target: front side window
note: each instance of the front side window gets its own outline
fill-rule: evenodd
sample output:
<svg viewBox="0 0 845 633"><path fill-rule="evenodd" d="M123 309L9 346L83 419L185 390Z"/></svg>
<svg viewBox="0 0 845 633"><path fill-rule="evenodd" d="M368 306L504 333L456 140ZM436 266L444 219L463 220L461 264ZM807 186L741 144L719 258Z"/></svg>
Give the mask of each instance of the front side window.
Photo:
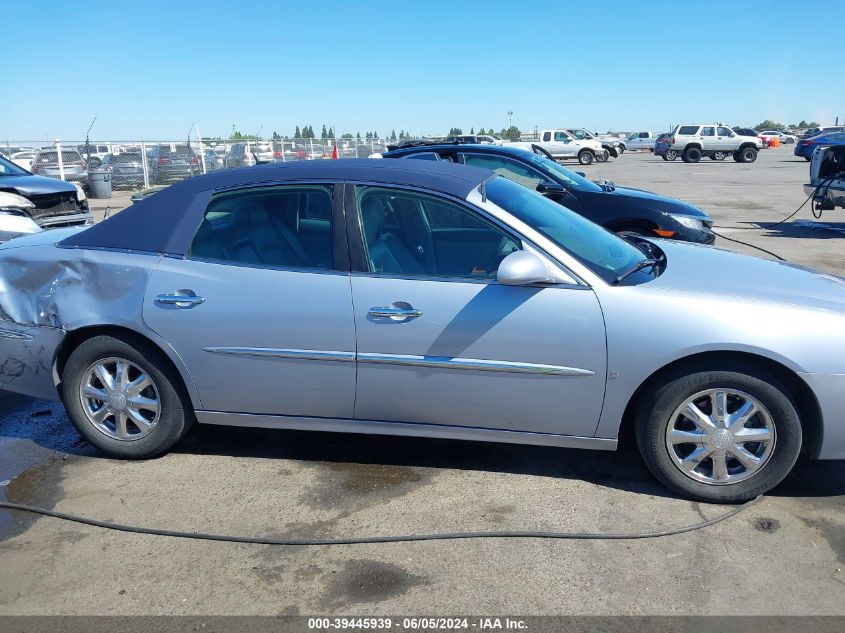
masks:
<svg viewBox="0 0 845 633"><path fill-rule="evenodd" d="M732 133L730 129L725 127L718 127L717 129L719 137L720 136L728 136Z"/></svg>
<svg viewBox="0 0 845 633"><path fill-rule="evenodd" d="M567 135L563 132L555 132L554 135L554 140L557 141L562 142L566 142L569 140L568 139Z"/></svg>
<svg viewBox="0 0 845 633"><path fill-rule="evenodd" d="M328 269L332 268L332 189L328 186L282 186L254 188L218 194L212 198L192 242L188 258L261 266Z"/></svg>
<svg viewBox="0 0 845 633"><path fill-rule="evenodd" d="M491 170L502 176L529 188L535 189L539 183L548 180L543 175L534 169L513 160L499 156L487 155L472 155L468 154L464 156L464 164Z"/></svg>
<svg viewBox="0 0 845 633"><path fill-rule="evenodd" d="M356 198L370 272L408 276L436 276L481 279L494 279L500 262L510 253L521 248L517 240L467 207L439 197L414 191L362 186L356 188Z"/></svg>

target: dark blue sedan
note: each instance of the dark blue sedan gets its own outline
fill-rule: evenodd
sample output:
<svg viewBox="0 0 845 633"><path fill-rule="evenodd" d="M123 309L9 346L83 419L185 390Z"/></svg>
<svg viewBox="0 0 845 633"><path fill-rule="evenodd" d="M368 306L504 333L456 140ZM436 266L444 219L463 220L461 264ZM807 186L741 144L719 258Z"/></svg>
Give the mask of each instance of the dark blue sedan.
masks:
<svg viewBox="0 0 845 633"><path fill-rule="evenodd" d="M587 179L580 173L571 171L550 158L539 146L535 146L535 153L520 148L492 145L412 141L383 154L384 158L412 159L453 162L489 169L506 178L537 191L594 222L618 234L665 238L711 245L716 239L711 229L713 221L709 216L691 204L650 192L607 183L601 184Z"/></svg>
<svg viewBox="0 0 845 633"><path fill-rule="evenodd" d="M804 157L807 161L811 160L814 150L821 145L845 145L845 132L834 132L836 133L822 134L806 139L800 140L796 145L794 151L794 155Z"/></svg>

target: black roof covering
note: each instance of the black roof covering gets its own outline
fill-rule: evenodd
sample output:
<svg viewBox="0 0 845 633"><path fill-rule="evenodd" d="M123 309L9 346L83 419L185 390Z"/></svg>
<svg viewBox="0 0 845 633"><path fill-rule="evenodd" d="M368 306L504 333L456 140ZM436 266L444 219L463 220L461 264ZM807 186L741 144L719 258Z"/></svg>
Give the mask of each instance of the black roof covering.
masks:
<svg viewBox="0 0 845 633"><path fill-rule="evenodd" d="M463 198L473 189L495 173L488 170L450 163L422 161L403 161L372 159L342 159L336 160L302 161L264 165L223 171L187 179L139 201L117 214L60 242L60 246L87 248L110 248L163 253L169 252L168 245L191 206L201 193L238 186L301 181L360 181L390 184L404 184L440 192Z"/></svg>

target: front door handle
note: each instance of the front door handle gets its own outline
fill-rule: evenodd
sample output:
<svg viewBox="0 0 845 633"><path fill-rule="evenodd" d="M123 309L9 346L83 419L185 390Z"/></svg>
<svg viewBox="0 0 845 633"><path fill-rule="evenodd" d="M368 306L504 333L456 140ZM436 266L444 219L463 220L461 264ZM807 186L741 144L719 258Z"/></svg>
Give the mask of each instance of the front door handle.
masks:
<svg viewBox="0 0 845 633"><path fill-rule="evenodd" d="M188 293L177 292L172 294L161 294L155 297L155 303L165 305L174 305L180 308L189 308L201 304L205 301L205 297L197 296L192 293L188 294Z"/></svg>
<svg viewBox="0 0 845 633"><path fill-rule="evenodd" d="M368 314L373 317L383 317L397 319L405 319L416 318L422 316L422 311L412 308L404 308L389 306L385 307L371 307Z"/></svg>

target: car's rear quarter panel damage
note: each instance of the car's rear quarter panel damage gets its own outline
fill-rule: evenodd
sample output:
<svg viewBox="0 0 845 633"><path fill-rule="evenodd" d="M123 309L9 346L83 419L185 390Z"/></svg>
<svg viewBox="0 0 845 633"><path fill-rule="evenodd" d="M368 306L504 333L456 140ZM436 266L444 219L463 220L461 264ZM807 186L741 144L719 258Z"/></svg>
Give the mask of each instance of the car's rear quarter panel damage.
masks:
<svg viewBox="0 0 845 633"><path fill-rule="evenodd" d="M159 256L125 252L63 248L52 245L34 245L23 248L0 249L0 388L39 397L57 398L56 377L53 370L57 352L67 332L78 328L97 325L125 326L135 330L142 328L141 303L150 271L158 261Z"/></svg>

